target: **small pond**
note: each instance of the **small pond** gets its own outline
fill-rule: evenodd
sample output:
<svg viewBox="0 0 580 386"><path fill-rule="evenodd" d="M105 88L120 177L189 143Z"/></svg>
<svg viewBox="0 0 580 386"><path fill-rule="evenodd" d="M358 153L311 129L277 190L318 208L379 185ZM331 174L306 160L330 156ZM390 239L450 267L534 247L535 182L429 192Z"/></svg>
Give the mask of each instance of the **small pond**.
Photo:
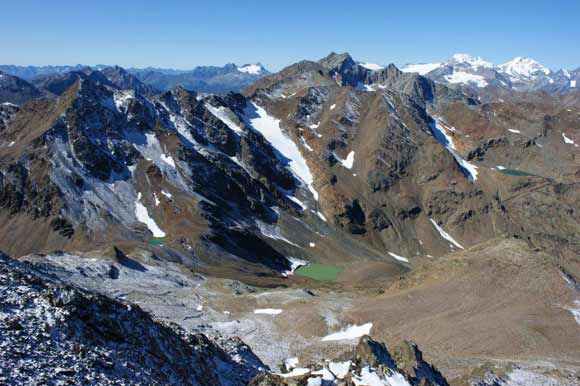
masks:
<svg viewBox="0 0 580 386"><path fill-rule="evenodd" d="M330 265L320 264L311 264L297 268L294 272L295 275L307 277L317 280L326 281L334 281L343 268L338 267Z"/></svg>

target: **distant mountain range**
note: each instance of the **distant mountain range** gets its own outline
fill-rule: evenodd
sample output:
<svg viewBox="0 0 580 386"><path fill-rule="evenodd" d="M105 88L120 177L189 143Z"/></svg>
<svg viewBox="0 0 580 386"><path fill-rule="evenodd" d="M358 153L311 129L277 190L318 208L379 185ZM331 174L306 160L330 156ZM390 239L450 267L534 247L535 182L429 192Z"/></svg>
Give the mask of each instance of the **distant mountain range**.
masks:
<svg viewBox="0 0 580 386"><path fill-rule="evenodd" d="M517 57L501 65L497 65L481 58L463 54L455 54L445 62L413 64L408 64L401 68L405 72L414 72L440 83L452 85L459 85L477 88L483 88L488 86L502 88L507 88L518 91L542 91L550 93L565 93L577 90L577 84L580 77L580 68L569 70L562 69L555 71L528 57Z"/></svg>
<svg viewBox="0 0 580 386"><path fill-rule="evenodd" d="M24 79L35 85L42 87L50 86L55 89L57 94L62 92L79 78L91 75L99 77L98 72L106 71L110 76L114 76L117 80L121 80L118 76L124 77L123 82L129 82L128 85L136 84L135 78L148 85L148 90L142 90L149 94L155 90L160 91L166 91L179 85L189 90L210 93L220 93L232 91L239 91L269 73L261 64L247 64L240 66L230 63L222 67L214 66L200 66L190 70L163 69L150 67L144 69L132 68L124 70L124 74L120 74L120 67L100 65L94 66L78 65L66 66L26 66L0 65L0 71ZM135 79L128 77L128 74L134 75ZM63 90L58 84L66 86Z"/></svg>

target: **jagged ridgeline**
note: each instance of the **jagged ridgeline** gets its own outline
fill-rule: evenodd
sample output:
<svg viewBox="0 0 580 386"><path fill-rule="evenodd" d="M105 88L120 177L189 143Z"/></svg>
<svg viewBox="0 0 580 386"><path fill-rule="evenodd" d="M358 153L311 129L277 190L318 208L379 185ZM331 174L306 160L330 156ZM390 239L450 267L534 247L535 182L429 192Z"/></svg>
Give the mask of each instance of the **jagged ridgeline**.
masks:
<svg viewBox="0 0 580 386"><path fill-rule="evenodd" d="M34 100L21 106L3 103L0 157L1 248L14 255L59 249L92 250L117 245L127 251L137 248L157 248L160 255L192 264L229 261L227 269L263 271L275 275L292 270L300 261L347 260L356 256L390 261L394 271L405 269L418 256L437 256L498 237L516 237L561 256L571 256L579 245L578 195L574 137L575 114L551 104L481 104L460 92L413 73L403 73L393 65L385 67L358 64L347 54L332 54L318 62L303 61L263 78L240 94L204 95L178 87L160 94L119 67L61 73L43 86L54 97ZM558 219L548 225L544 218Z"/></svg>

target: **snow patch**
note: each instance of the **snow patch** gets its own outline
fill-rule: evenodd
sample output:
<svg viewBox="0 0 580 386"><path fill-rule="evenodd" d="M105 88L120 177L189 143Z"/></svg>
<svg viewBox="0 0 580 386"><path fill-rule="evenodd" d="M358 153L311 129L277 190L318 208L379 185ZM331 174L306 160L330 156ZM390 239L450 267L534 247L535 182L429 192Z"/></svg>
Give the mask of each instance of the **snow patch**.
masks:
<svg viewBox="0 0 580 386"><path fill-rule="evenodd" d="M359 338L362 336L369 334L373 325L372 323L367 323L362 325L353 325L348 327L344 330L334 333L328 335L322 338L322 341L333 341L354 339Z"/></svg>
<svg viewBox="0 0 580 386"><path fill-rule="evenodd" d="M265 308L261 309L256 309L254 310L254 314L259 314L276 315L280 314L284 310L280 309L268 308Z"/></svg>
<svg viewBox="0 0 580 386"><path fill-rule="evenodd" d="M355 152L354 151L350 151L346 158L347 159L342 159L335 154L334 155L337 160L345 167L348 169L350 169L353 167L354 159Z"/></svg>
<svg viewBox="0 0 580 386"><path fill-rule="evenodd" d="M333 110L336 106L336 104L333 104L330 106L330 110Z"/></svg>
<svg viewBox="0 0 580 386"><path fill-rule="evenodd" d="M344 362L330 362L328 366L330 371L332 372L335 377L339 379L343 379L348 373L352 362L350 361L346 361Z"/></svg>
<svg viewBox="0 0 580 386"><path fill-rule="evenodd" d="M366 366L361 369L360 375L353 375L352 379L355 385L356 386L411 386L404 377L403 375L397 372L393 372L389 374L384 374L384 379L381 378L375 370L370 368L369 366Z"/></svg>
<svg viewBox="0 0 580 386"><path fill-rule="evenodd" d="M149 216L147 209L141 202L141 193L139 192L137 197L137 201L135 203L135 214L138 221L145 224L152 233L154 237L165 237L166 235L158 226L154 220Z"/></svg>
<svg viewBox="0 0 580 386"><path fill-rule="evenodd" d="M409 261L408 259L404 257L393 253L389 251L388 254L397 260L408 263Z"/></svg>
<svg viewBox="0 0 580 386"><path fill-rule="evenodd" d="M565 133L562 133L562 137L563 137L565 143L568 144L574 144L574 141L566 136Z"/></svg>
<svg viewBox="0 0 580 386"><path fill-rule="evenodd" d="M512 129L508 129L509 132L510 130L510 132L519 134L522 133L518 130Z"/></svg>
<svg viewBox="0 0 580 386"><path fill-rule="evenodd" d="M450 242L458 248L465 249L455 240L437 224L437 222L430 218L430 220L433 225L442 237L446 240Z"/></svg>
<svg viewBox="0 0 580 386"><path fill-rule="evenodd" d="M576 88L577 81L575 80L571 80L570 83L570 87L572 88Z"/></svg>

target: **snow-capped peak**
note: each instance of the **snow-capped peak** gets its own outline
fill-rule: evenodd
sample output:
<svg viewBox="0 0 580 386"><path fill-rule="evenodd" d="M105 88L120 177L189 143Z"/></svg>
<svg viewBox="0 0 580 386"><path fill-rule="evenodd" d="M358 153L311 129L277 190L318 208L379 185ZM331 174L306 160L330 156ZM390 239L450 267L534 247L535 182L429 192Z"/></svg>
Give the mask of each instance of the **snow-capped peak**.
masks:
<svg viewBox="0 0 580 386"><path fill-rule="evenodd" d="M541 72L546 75L550 74L551 70L533 59L528 57L516 57L510 61L503 64L499 66L501 70L509 75L516 77L524 76L529 78Z"/></svg>
<svg viewBox="0 0 580 386"><path fill-rule="evenodd" d="M496 66L493 63L486 61L480 57L477 57L462 53L457 53L452 56L448 63L451 64L466 64L473 67L485 67L492 68Z"/></svg>
<svg viewBox="0 0 580 386"><path fill-rule="evenodd" d="M241 66L237 67L238 71L251 74L258 75L265 71L262 65L258 63L259 64L248 64Z"/></svg>

